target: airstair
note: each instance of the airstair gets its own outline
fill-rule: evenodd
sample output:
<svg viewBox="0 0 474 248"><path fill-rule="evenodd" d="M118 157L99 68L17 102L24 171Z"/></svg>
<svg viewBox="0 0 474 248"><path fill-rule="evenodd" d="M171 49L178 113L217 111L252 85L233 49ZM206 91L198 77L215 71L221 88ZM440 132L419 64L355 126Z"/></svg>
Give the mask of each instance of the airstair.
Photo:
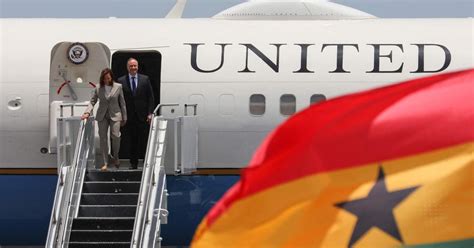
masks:
<svg viewBox="0 0 474 248"><path fill-rule="evenodd" d="M73 218L69 241L69 248L96 247L130 247L139 192L142 172L138 170L132 171L110 171L104 172L88 170L85 175L79 208L76 218Z"/></svg>
<svg viewBox="0 0 474 248"><path fill-rule="evenodd" d="M95 122L93 117L83 121L78 117L61 117L57 119L58 182L48 233L46 247L103 247L160 247L162 238L160 235L161 225L166 224L168 215L167 204L166 174L190 174L195 170L197 162L197 133L198 129L196 111L196 105L184 105L184 115L167 117L161 115L162 108L172 108L172 112L179 108L180 104L161 104L156 109L151 124L143 170L115 170L101 171L96 169L95 152ZM190 107L194 108L194 115L188 115L186 111Z"/></svg>

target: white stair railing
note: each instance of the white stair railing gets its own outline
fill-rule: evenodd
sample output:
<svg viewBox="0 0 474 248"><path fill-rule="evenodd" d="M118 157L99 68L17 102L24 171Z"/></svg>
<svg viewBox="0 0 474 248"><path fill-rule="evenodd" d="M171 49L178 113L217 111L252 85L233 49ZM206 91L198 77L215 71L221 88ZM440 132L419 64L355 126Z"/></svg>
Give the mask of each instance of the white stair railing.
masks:
<svg viewBox="0 0 474 248"><path fill-rule="evenodd" d="M166 175L170 170L170 174L189 174L195 170L197 162L197 135L198 131L197 118L197 104L184 104L183 116L177 116L176 109L180 104L161 104L157 106L154 112L150 130L144 164L137 209L135 220L131 247L136 248L148 248L161 247L161 224L166 224L168 215L167 204ZM161 113L162 107L171 107L170 112L173 116L164 117ZM188 106L193 108L193 116L188 116Z"/></svg>
<svg viewBox="0 0 474 248"><path fill-rule="evenodd" d="M162 216L166 217L168 213L166 209L166 177L164 171L163 157L165 149L165 145L167 121L158 119L155 115L152 120L151 130L149 135L143 170L142 179L138 201L138 205L136 214L132 239L132 247L154 247L155 243L160 241L159 237L161 221L156 219Z"/></svg>
<svg viewBox="0 0 474 248"><path fill-rule="evenodd" d="M78 209L84 176L87 166L94 163L94 117L83 121L78 117L58 118L58 129L61 137L58 141L58 157L58 180L48 232L47 241L45 247L49 248L66 247L69 237L73 218L77 216ZM69 160L71 152L74 154L71 162Z"/></svg>

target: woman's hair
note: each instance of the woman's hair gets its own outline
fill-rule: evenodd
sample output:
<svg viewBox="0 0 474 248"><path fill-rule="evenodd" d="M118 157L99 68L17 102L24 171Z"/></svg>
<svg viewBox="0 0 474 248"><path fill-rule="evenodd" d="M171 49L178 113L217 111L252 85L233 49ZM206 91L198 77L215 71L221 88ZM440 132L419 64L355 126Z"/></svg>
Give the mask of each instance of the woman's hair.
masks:
<svg viewBox="0 0 474 248"><path fill-rule="evenodd" d="M110 75L112 79L112 84L114 78L112 70L110 68L106 68L102 70L100 76L100 87L104 87L105 83L104 81L104 77L108 74L110 74Z"/></svg>

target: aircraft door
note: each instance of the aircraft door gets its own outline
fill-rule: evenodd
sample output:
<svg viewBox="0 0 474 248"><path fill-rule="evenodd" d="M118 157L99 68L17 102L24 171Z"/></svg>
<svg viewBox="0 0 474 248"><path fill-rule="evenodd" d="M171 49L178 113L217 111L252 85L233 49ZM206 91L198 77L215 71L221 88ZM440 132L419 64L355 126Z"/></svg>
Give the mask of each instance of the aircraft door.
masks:
<svg viewBox="0 0 474 248"><path fill-rule="evenodd" d="M138 66L139 68L138 73L146 75L150 78L151 85L153 90L154 100L154 104L155 108L160 102L161 66L162 57L160 52L154 50L146 51L139 50L141 51L117 51L112 56L112 69L116 82L121 77L128 75L127 64L128 59L135 58L138 62ZM119 155L121 159L131 158L130 157L131 134L127 128L126 125L122 130L121 143ZM146 145L148 134L148 128L145 132L145 137L139 141L141 143L138 154L140 159L144 159ZM130 118L133 113L128 113Z"/></svg>
<svg viewBox="0 0 474 248"><path fill-rule="evenodd" d="M81 102L90 100L92 88L99 83L100 72L105 68L110 66L110 50L104 44L96 42L87 42L83 43L77 42L60 42L52 49L51 56L50 79L50 102L55 101L61 101L71 103Z"/></svg>
<svg viewBox="0 0 474 248"><path fill-rule="evenodd" d="M52 48L51 55L49 81L50 127L50 136L49 149L50 153L56 153L57 125L57 118L82 115L91 97L93 90L98 87L100 74L104 68L110 67L110 51L107 46L99 42L60 42Z"/></svg>

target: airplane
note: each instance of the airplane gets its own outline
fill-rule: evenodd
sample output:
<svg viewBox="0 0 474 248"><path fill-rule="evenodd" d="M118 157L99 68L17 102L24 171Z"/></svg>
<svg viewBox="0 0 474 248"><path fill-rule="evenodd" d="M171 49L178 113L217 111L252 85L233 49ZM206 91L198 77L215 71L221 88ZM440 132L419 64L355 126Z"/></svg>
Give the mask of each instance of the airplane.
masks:
<svg viewBox="0 0 474 248"><path fill-rule="evenodd" d="M271 130L294 113L315 103L346 94L383 86L408 79L473 67L473 18L453 19L382 19L361 11L330 2L309 0L288 1L249 1L225 10L209 19L181 19L184 2L178 2L165 19L0 19L1 60L0 103L0 187L9 204L0 208L0 245L43 245L56 181L55 170L57 163L55 140L56 119L59 115L58 103L87 103L103 68L111 67L116 77L126 74L126 59L133 57L138 59L140 72L151 77L157 104L165 103L196 104L199 127L198 162L198 176L170 176L170 208L172 212L174 196L180 216L172 220L164 235L171 245L186 245L201 217L238 177L238 170L245 167L255 149ZM163 108L162 115L176 115L181 109ZM191 206L189 199L197 195L203 200ZM30 213L33 205L40 213ZM80 115L81 111L76 111L70 115ZM221 172L227 176L215 176Z"/></svg>

